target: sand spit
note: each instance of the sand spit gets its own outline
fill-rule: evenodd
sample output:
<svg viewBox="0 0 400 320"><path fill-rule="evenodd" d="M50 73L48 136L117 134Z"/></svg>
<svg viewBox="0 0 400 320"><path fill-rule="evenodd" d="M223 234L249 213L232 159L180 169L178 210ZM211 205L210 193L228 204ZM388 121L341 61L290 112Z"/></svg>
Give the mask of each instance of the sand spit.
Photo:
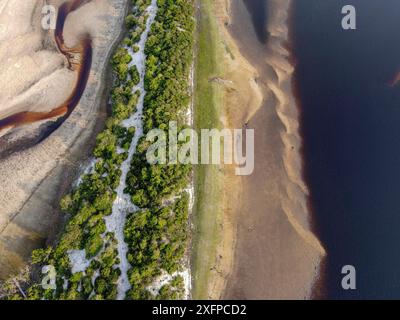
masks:
<svg viewBox="0 0 400 320"><path fill-rule="evenodd" d="M270 4L272 15L270 18L268 29L270 33L270 40L269 47L271 52L268 58L267 62L276 72L278 79L274 81L270 79L266 83L275 97L277 113L285 129L281 134L282 141L284 145L284 159L283 163L288 177L292 183L288 183L286 187L287 195L291 201L283 203L282 207L293 227L306 242L322 255L325 255L325 251L317 238L310 230L309 219L310 221L309 213L306 202L309 195L309 191L302 178L302 160L299 151L301 147L301 139L299 135L299 114L292 89L292 76L295 68L290 64L289 59L290 54L284 46L288 39L288 33L287 20L291 0L283 1L272 0Z"/></svg>
<svg viewBox="0 0 400 320"><path fill-rule="evenodd" d="M71 115L54 133L41 143L29 149L14 153L0 161L0 207L0 280L12 272L16 272L29 258L31 250L41 245L49 235L57 231L57 223L60 219L58 212L58 201L64 192L76 178L80 169L79 162L89 154L94 132L100 129L106 106L102 98L109 55L120 34L127 6L128 0L92 0L67 17L64 32L66 44L71 47L76 44L81 33L89 31L93 40L93 59L88 84L80 102ZM45 1L25 0L0 1L1 13L12 11L3 9L12 4L16 8L11 12L34 12L33 16L20 14L16 17L22 26L13 26L21 31L13 37L21 40L17 44L8 44L9 52L5 51L1 45L9 40L6 32L0 40L0 59L8 61L19 54L27 60L33 59L25 45L37 48L30 42L41 37L35 31L42 33L30 25L31 21L36 21L37 13ZM60 87L70 92L73 82L64 80ZM21 127L14 133L23 137L27 132L25 127ZM60 0L47 2L58 6L65 1ZM44 71L39 71L37 77L42 79L46 78ZM45 70L52 70L51 59L47 67L47 59ZM42 124L36 123L28 128L38 127ZM48 98L44 91L38 90L40 94ZM7 25L0 29L11 28Z"/></svg>
<svg viewBox="0 0 400 320"><path fill-rule="evenodd" d="M226 127L241 128L248 122L248 127L255 129L255 171L251 176L239 178L234 176L232 170L225 168L224 179L225 190L224 199L224 214L222 231L223 239L217 253L218 257L209 297L218 297L238 299L300 299L309 298L318 270L319 264L325 252L319 241L310 230L309 213L307 206L308 190L301 177L302 165L300 154L301 141L298 131L298 113L291 89L291 80L293 68L288 61L289 52L284 47L288 34L286 23L290 0L269 0L269 9L268 30L270 37L267 45L260 43L253 28L250 16L242 1L218 0L216 4L219 26L226 51L224 57L224 79L233 82L226 86L224 96L225 123Z"/></svg>

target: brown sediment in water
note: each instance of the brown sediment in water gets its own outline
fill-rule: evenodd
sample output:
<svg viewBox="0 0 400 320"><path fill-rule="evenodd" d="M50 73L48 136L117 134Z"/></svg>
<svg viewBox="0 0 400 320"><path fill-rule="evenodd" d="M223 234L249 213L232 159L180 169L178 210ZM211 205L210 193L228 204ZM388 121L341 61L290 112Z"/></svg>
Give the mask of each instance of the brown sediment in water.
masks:
<svg viewBox="0 0 400 320"><path fill-rule="evenodd" d="M389 86L392 87L396 86L400 81L400 71L398 71L390 82L389 81Z"/></svg>
<svg viewBox="0 0 400 320"><path fill-rule="evenodd" d="M55 118L62 116L62 118L57 122L57 126L53 126L50 131L53 131L67 118L78 104L86 87L91 69L93 49L92 48L92 42L89 34L84 35L76 46L69 48L65 45L63 34L65 22L68 15L86 3L92 0L71 0L62 4L59 8L56 25L56 29L54 34L56 43L59 50L67 59L68 67L71 71L77 71L78 75L76 84L67 100L61 105L53 109L49 112L31 112L29 111L17 113L0 120L0 131L4 129L17 127L23 125L39 121Z"/></svg>

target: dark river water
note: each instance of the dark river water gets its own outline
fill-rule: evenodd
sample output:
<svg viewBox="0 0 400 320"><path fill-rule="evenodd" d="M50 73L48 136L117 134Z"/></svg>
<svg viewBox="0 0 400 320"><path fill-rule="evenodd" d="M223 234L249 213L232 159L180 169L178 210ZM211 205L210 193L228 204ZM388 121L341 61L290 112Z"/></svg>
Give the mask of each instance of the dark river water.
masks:
<svg viewBox="0 0 400 320"><path fill-rule="evenodd" d="M291 47L296 66L293 85L301 115L301 134L303 139L304 177L311 191L310 203L315 231L326 249L328 254L322 270L322 297L334 299L378 298L400 298L400 75L400 0L294 0L290 19ZM256 32L263 43L269 39L266 30L268 16L262 13L260 8L268 5L268 1L243 0L251 14ZM344 265L353 265L356 270L356 290L344 290L341 285L342 276L341 271ZM341 22L343 17L342 8L346 5L353 5L356 10L356 30L343 30Z"/></svg>
<svg viewBox="0 0 400 320"><path fill-rule="evenodd" d="M268 41L267 24L267 18L269 13L268 6L268 1L264 0L243 0L244 4L251 15L254 27L257 37L260 42L264 44Z"/></svg>
<svg viewBox="0 0 400 320"><path fill-rule="evenodd" d="M297 61L295 83L301 116L301 130L304 148L305 177L311 191L311 201L317 232L327 251L324 287L328 298L400 298L400 84L396 84L400 67L400 0L294 0L291 24L294 55ZM357 290L344 291L341 286L341 270L344 265L352 265L356 268ZM349 4L356 8L357 30L342 30L342 6Z"/></svg>

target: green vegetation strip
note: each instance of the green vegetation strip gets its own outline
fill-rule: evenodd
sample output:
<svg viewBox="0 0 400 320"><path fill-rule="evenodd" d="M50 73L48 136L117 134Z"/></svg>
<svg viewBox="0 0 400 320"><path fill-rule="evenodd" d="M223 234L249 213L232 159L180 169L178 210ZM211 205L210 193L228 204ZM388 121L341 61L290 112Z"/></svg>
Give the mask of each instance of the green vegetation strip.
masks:
<svg viewBox="0 0 400 320"><path fill-rule="evenodd" d="M163 286L156 298L146 289L163 271L173 275L182 270L182 263L186 252L189 229L188 218L188 194L182 191L188 184L192 169L190 165L149 164L146 160L146 155L149 144L144 137L139 143L137 152L134 156L127 180L127 190L132 196L132 201L138 208L147 208L129 216L125 231L126 238L129 248L128 260L132 267L129 276L132 288L128 294L131 299L178 299L184 296L182 276L175 276L171 284ZM190 103L189 77L193 54L194 9L192 0L158 0L159 8L150 37L148 39L145 52L147 56L145 82L146 93L144 104L144 132L157 128L168 131L170 121L176 121L179 129L186 126L186 113Z"/></svg>
<svg viewBox="0 0 400 320"><path fill-rule="evenodd" d="M45 289L34 276L17 286L13 281L6 282L2 288L5 299L115 299L117 295L117 282L121 273L118 267L119 261L115 235L107 232L104 218L112 213L112 208L121 176L120 164L127 159L127 152L135 132L134 128L125 128L121 123L135 112L140 93L131 93L140 79L136 67L129 68L131 57L125 47L119 47L111 61L115 75L115 84L112 91L112 114L107 121L105 130L98 135L94 154L96 161L94 169L82 177L82 182L69 194L62 199L61 206L69 218L61 237L54 247L36 250L32 256L32 262L37 270L46 265L54 266L56 273L56 289L51 288ZM126 192L131 193L133 202L140 210L130 214L125 225L125 239L129 247L128 260L132 267L129 271L129 280L132 286L126 298L131 299L180 299L184 293L182 276L174 276L171 281L154 292L147 290L162 273L177 274L181 270L187 246L188 230L188 195L182 191L188 184L192 168L182 165L169 166L148 164L145 157L148 144L143 138L139 143L128 177ZM183 114L187 111L190 99L188 81L192 57L193 34L194 26L193 0L158 0L159 9L148 39L145 50L147 56L145 81L144 120L145 133L152 128L167 129L169 121L177 121L180 126L184 126ZM146 24L145 11L151 0L132 0L134 11L125 19L130 34L123 42L123 46L130 46L135 51ZM84 249L90 265L82 272L72 273L68 251Z"/></svg>
<svg viewBox="0 0 400 320"><path fill-rule="evenodd" d="M215 263L216 247L219 240L218 227L218 221L221 216L220 198L221 190L220 172L217 166L205 165L200 165L195 167L195 196L196 200L194 214L195 231L193 241L193 254L192 271L194 282L192 293L194 299L208 299L210 270ZM195 72L196 76L195 95L195 127L197 131L206 128L220 128L221 124L219 120L220 116L221 93L216 84L208 81L220 73L220 67L218 61L219 46L218 41L218 33L213 12L213 0L202 0L198 2L201 7L198 21L197 56Z"/></svg>

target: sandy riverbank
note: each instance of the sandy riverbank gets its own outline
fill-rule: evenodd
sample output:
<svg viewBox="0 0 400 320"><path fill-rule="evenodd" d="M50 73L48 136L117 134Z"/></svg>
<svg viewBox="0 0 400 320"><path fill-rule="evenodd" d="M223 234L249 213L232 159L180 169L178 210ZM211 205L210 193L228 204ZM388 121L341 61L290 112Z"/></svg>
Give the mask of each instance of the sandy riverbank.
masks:
<svg viewBox="0 0 400 320"><path fill-rule="evenodd" d="M223 56L224 79L222 121L225 127L240 128L248 121L248 127L255 129L255 170L251 176L241 178L234 176L233 170L225 167L223 177L224 192L223 197L223 216L221 220L221 233L222 239L217 247L217 262L210 272L209 298L221 297L231 299L301 299L310 297L312 287L317 276L320 260L325 254L324 250L317 239L310 230L309 215L307 204L308 191L301 177L302 164L300 155L301 141L298 132L298 115L291 89L291 77L294 69L289 63L287 58L289 54L283 45L288 37L286 22L289 0L269 1L270 18L268 22L268 30L271 35L267 45L261 44L258 40L252 25L250 16L242 1L217 0L214 5L222 44L225 49Z"/></svg>
<svg viewBox="0 0 400 320"><path fill-rule="evenodd" d="M0 193L0 279L15 271L29 259L31 250L41 245L50 236L57 232L60 219L58 208L59 199L77 176L83 159L87 157L93 144L95 135L101 128L105 115L107 100L105 83L110 80L107 73L108 59L120 34L128 0L93 0L68 16L64 32L66 44L73 47L82 33L89 32L93 40L93 61L87 87L80 102L71 115L62 125L44 141L29 149L13 153L0 161L0 174L1 178ZM37 78L38 82L29 89L34 93L36 84L55 75L48 75L44 70L52 65L53 61L49 59L49 66L39 64L34 58L35 54L28 51L18 58L24 61L36 61L37 73L32 72ZM23 9L30 10L36 14L43 1L15 1L6 2L22 5ZM16 137L20 137L41 124L34 124L22 127L15 132ZM21 31L21 38L35 35L35 28L24 23L27 29ZM73 85L66 81L61 87L66 91L70 91ZM54 92L39 91L47 100ZM50 4L59 5L64 1L54 0ZM9 92L19 89L10 84ZM5 62L12 58L4 56ZM27 4L35 6L26 9Z"/></svg>
<svg viewBox="0 0 400 320"><path fill-rule="evenodd" d="M41 9L46 2L35 0L27 1L2 1L0 5L0 58L0 85L2 89L0 93L0 119L22 111L33 111L40 112L49 111L56 106L61 105L67 98L75 80L74 72L66 68L63 55L56 50L51 40L51 33L41 28Z"/></svg>

